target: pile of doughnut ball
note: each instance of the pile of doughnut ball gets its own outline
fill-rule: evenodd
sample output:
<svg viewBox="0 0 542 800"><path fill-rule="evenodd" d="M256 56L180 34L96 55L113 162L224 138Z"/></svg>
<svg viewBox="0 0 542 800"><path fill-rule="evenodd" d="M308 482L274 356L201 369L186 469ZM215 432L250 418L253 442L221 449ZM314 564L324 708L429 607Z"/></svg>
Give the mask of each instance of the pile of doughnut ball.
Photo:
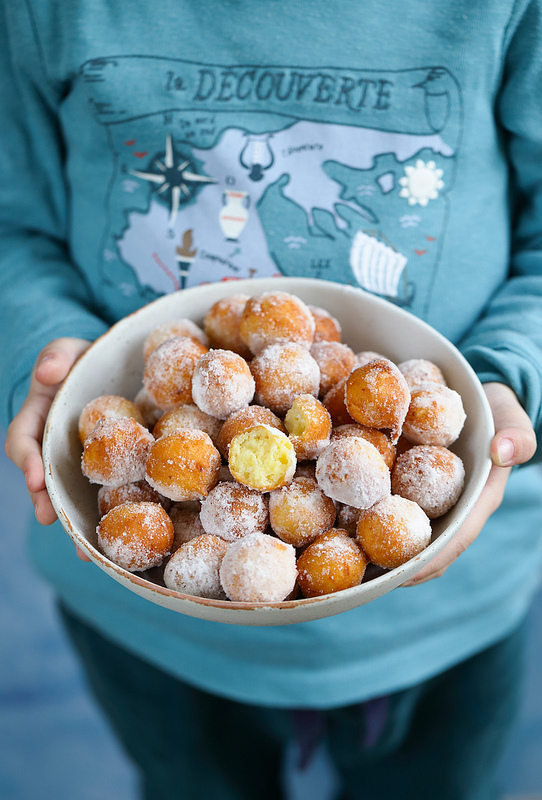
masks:
<svg viewBox="0 0 542 800"><path fill-rule="evenodd" d="M102 394L87 404L79 416L79 435L83 445L82 470L91 483L99 484L97 544L106 557L129 572L145 572L145 577L185 595L239 602L272 603L324 595L360 585L369 564L388 570L398 567L424 550L431 541L431 520L444 514L457 502L464 486L464 465L449 448L463 429L465 414L460 394L448 387L438 365L418 357L398 364L375 352L356 353L341 340L341 324L323 308L310 306L291 293L272 291L251 297L238 294L219 300L208 310L201 327L188 318L168 320L151 331L144 343L144 372L140 391L134 399Z"/></svg>

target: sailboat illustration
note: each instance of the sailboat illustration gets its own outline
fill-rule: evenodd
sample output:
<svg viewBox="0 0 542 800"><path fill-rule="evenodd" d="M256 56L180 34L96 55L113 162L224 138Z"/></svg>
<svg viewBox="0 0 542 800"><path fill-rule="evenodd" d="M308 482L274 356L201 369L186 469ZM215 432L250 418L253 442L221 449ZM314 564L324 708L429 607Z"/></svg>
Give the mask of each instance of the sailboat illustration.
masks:
<svg viewBox="0 0 542 800"><path fill-rule="evenodd" d="M355 234L350 252L350 265L353 273L359 285L370 292L381 295L400 305L408 305L412 302L414 291L412 285L408 283L406 272L407 258L375 235L370 235L360 230Z"/></svg>

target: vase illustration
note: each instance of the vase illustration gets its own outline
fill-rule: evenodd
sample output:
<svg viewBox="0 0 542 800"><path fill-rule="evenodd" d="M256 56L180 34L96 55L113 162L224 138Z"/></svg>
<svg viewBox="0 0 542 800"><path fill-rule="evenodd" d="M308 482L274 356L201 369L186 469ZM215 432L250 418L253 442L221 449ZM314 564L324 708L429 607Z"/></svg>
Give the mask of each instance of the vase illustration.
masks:
<svg viewBox="0 0 542 800"><path fill-rule="evenodd" d="M248 220L250 199L247 192L241 191L225 191L223 195L223 205L219 214L219 223L226 239L230 241L237 241L245 226Z"/></svg>

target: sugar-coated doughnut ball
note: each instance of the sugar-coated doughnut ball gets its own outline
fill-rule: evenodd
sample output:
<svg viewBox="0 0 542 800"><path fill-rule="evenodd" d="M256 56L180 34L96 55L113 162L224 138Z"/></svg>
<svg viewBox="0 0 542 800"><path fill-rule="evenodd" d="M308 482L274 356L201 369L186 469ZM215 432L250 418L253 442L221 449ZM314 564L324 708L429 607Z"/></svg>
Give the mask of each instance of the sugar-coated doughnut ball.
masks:
<svg viewBox="0 0 542 800"><path fill-rule="evenodd" d="M337 527L341 529L346 530L349 535L353 537L357 536L357 524L360 513L360 509L340 503L337 510Z"/></svg>
<svg viewBox="0 0 542 800"><path fill-rule="evenodd" d="M219 574L222 561L228 548L227 542L217 536L204 534L182 544L171 556L165 568L163 578L165 586L174 591L193 596L211 599L222 600L228 599L221 585Z"/></svg>
<svg viewBox="0 0 542 800"><path fill-rule="evenodd" d="M397 495L390 495L372 506L360 512L357 528L357 540L370 562L385 569L395 569L423 551L431 541L431 527L429 519L417 503Z"/></svg>
<svg viewBox="0 0 542 800"><path fill-rule="evenodd" d="M270 535L259 533L253 533L230 544L222 562L220 573L221 583L229 599L236 602L262 603L281 602L294 590L297 576L295 549L290 545Z"/></svg>
<svg viewBox="0 0 542 800"><path fill-rule="evenodd" d="M203 327L213 348L231 350L248 360L252 355L250 350L240 337L240 323L245 306L250 296L242 294L237 294L220 300L213 304L204 317Z"/></svg>
<svg viewBox="0 0 542 800"><path fill-rule="evenodd" d="M222 425L221 421L199 409L195 404L192 403L179 406L164 413L153 427L152 432L155 439L165 435L176 432L180 429L187 428L201 430L207 433L216 446Z"/></svg>
<svg viewBox="0 0 542 800"><path fill-rule="evenodd" d="M178 549L180 545L206 533L200 521L200 505L198 501L174 502L167 511L174 526L174 540L172 548L172 552Z"/></svg>
<svg viewBox="0 0 542 800"><path fill-rule="evenodd" d="M363 366L356 368L347 378L345 389L346 408L355 421L367 426L379 429L389 429L393 443L397 442L409 407L410 393L405 378L394 363L386 359L374 359Z"/></svg>
<svg viewBox="0 0 542 800"><path fill-rule="evenodd" d="M363 366L371 361L375 359L383 359L386 357L381 354L375 351L366 350L356 353L357 366Z"/></svg>
<svg viewBox="0 0 542 800"><path fill-rule="evenodd" d="M157 421L164 414L163 410L158 408L153 400L148 394L144 387L141 387L134 399L134 402L138 408L143 419L143 424L148 428L152 430Z"/></svg>
<svg viewBox="0 0 542 800"><path fill-rule="evenodd" d="M446 381L440 368L435 364L429 360L418 358L409 359L398 364L399 369L405 377L408 385L411 390L415 387L423 383L434 382L442 385L446 385Z"/></svg>
<svg viewBox="0 0 542 800"><path fill-rule="evenodd" d="M335 384L325 395L322 402L330 414L334 425L338 426L354 422L353 418L347 410L345 392L348 375Z"/></svg>
<svg viewBox="0 0 542 800"><path fill-rule="evenodd" d="M249 298L244 308L240 324L240 337L254 355L270 345L289 342L295 342L308 349L312 344L315 328L314 318L306 304L299 298L287 292L276 291Z"/></svg>
<svg viewBox="0 0 542 800"><path fill-rule="evenodd" d="M331 436L332 440L354 436L359 436L365 439L375 446L380 453L386 464L391 469L395 461L396 453L396 448L385 433L375 428L369 428L358 423L352 423L339 426L333 429Z"/></svg>
<svg viewBox="0 0 542 800"><path fill-rule="evenodd" d="M143 379L144 387L148 394L158 407L165 411L181 404L192 403L192 377L197 361L207 352L207 348L196 340L186 337L177 337L166 341L154 350L147 359Z"/></svg>
<svg viewBox="0 0 542 800"><path fill-rule="evenodd" d="M92 431L100 419L128 417L134 419L140 424L144 425L144 420L140 410L135 402L118 395L102 395L92 400L86 404L81 413L78 422L78 432L81 443L84 444L85 439Z"/></svg>
<svg viewBox="0 0 542 800"><path fill-rule="evenodd" d="M299 557L297 562L298 572L298 582L304 597L313 597L325 595L357 586L361 584L367 564L367 559L356 543L345 530L334 529L323 533L314 540L303 552Z"/></svg>
<svg viewBox="0 0 542 800"><path fill-rule="evenodd" d="M285 485L294 477L297 462L294 447L286 435L274 427L263 424L255 426L236 436L232 439L229 449L229 467L233 478L244 485L259 491L267 492Z"/></svg>
<svg viewBox="0 0 542 800"><path fill-rule="evenodd" d="M131 572L146 570L161 564L170 551L174 536L172 523L167 513L160 504L149 502L128 502L115 507L102 518L97 528L98 544L103 553L114 563Z"/></svg>
<svg viewBox="0 0 542 800"><path fill-rule="evenodd" d="M254 532L265 532L269 519L267 496L234 481L218 483L201 503L200 521L206 532L219 536L227 541L233 541Z"/></svg>
<svg viewBox="0 0 542 800"><path fill-rule="evenodd" d="M299 394L310 394L317 397L319 392L320 372L318 365L306 348L294 342L288 342L283 344L272 344L261 351L251 360L250 368L254 378L256 387L255 398L256 403L267 407L277 414L285 414Z"/></svg>
<svg viewBox="0 0 542 800"><path fill-rule="evenodd" d="M302 394L296 398L284 418L284 424L294 447L298 461L316 459L329 443L332 429L332 422L330 414L322 403L311 394Z"/></svg>
<svg viewBox="0 0 542 800"><path fill-rule="evenodd" d="M315 330L313 338L313 342L326 341L333 341L340 342L342 338L342 327L339 321L326 310L319 306L309 305L309 309L315 321Z"/></svg>
<svg viewBox="0 0 542 800"><path fill-rule="evenodd" d="M307 477L294 478L288 485L270 492L269 501L269 519L271 527L277 536L295 547L302 547L310 543L319 535L333 526L336 516L336 510L333 501L323 493L315 480Z"/></svg>
<svg viewBox="0 0 542 800"><path fill-rule="evenodd" d="M220 455L207 433L199 430L183 429L155 441L150 450L147 461L145 477L148 483L165 496L175 501L201 500L217 484L221 463Z"/></svg>
<svg viewBox="0 0 542 800"><path fill-rule="evenodd" d="M217 443L218 448L224 458L228 458L230 444L233 437L243 432L256 425L263 424L272 426L285 433L285 429L280 418L269 409L263 406L253 405L232 413L223 423Z"/></svg>
<svg viewBox="0 0 542 800"><path fill-rule="evenodd" d="M348 376L353 369L357 366L356 361L356 357L352 349L344 343L338 342L321 341L313 344L310 349L310 353L317 363L320 370L320 381L319 394L323 398L331 388L341 379Z"/></svg>
<svg viewBox="0 0 542 800"><path fill-rule="evenodd" d="M179 318L164 322L152 330L145 340L143 347L143 354L145 362L156 348L165 342L173 338L186 337L193 339L208 348L209 342L207 335L198 325L188 318Z"/></svg>
<svg viewBox="0 0 542 800"><path fill-rule="evenodd" d="M201 410L210 415L222 420L226 419L231 413L249 405L254 396L255 388L255 382L248 364L242 357L232 351L219 349L210 351L199 359L195 367L192 380L192 398L194 402Z"/></svg>
<svg viewBox="0 0 542 800"><path fill-rule="evenodd" d="M316 462L316 478L324 493L335 500L359 508L367 508L391 493L390 471L377 449L368 441L360 437L338 438L331 442Z"/></svg>
<svg viewBox="0 0 542 800"><path fill-rule="evenodd" d="M393 492L417 503L425 512L430 519L436 518L442 515L455 505L464 487L465 471L462 460L445 447L416 445L401 455L397 460L392 473L392 488Z"/></svg>
<svg viewBox="0 0 542 800"><path fill-rule="evenodd" d="M466 418L461 397L454 389L434 383L427 383L419 385L413 389L410 403L403 427L403 436L413 444L437 445L447 447L459 437Z"/></svg>
<svg viewBox="0 0 542 800"><path fill-rule="evenodd" d="M155 439L147 429L132 418L101 419L86 439L81 460L82 472L91 482L116 487L144 479L146 460Z"/></svg>
<svg viewBox="0 0 542 800"><path fill-rule="evenodd" d="M103 516L116 506L128 502L150 502L159 503L168 509L170 504L168 499L163 497L145 481L141 480L134 483L130 483L115 487L103 485L99 488L97 500L99 516Z"/></svg>

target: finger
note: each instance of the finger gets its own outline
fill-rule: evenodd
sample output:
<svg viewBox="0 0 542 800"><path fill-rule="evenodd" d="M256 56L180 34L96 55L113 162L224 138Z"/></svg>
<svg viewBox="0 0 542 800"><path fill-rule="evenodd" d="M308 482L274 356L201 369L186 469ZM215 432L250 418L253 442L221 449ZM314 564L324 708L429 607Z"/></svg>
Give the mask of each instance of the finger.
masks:
<svg viewBox="0 0 542 800"><path fill-rule="evenodd" d="M528 415L519 403L515 394L510 388L502 384L492 383L483 386L492 407L496 433L491 443L490 452L493 463L502 467L508 467L524 463L532 458L536 450L536 437Z"/></svg>
<svg viewBox="0 0 542 800"><path fill-rule="evenodd" d="M77 546L76 547L76 553L77 555L80 559L81 560L85 562L91 562L91 560L82 549Z"/></svg>
<svg viewBox="0 0 542 800"><path fill-rule="evenodd" d="M67 338L61 338L55 340L47 345L41 352L36 364L35 375L37 381L43 385L48 386L56 386L65 378L76 360L90 344L87 340Z"/></svg>
<svg viewBox="0 0 542 800"><path fill-rule="evenodd" d="M418 585L443 575L448 568L473 542L477 537L488 519L501 504L510 470L493 467L480 497L463 525L447 545L424 567L414 576L401 585L406 587Z"/></svg>
<svg viewBox="0 0 542 800"><path fill-rule="evenodd" d="M32 500L37 521L41 524L46 526L50 525L56 521L57 516L46 489L41 490L43 491L35 492L30 492L30 496Z"/></svg>

